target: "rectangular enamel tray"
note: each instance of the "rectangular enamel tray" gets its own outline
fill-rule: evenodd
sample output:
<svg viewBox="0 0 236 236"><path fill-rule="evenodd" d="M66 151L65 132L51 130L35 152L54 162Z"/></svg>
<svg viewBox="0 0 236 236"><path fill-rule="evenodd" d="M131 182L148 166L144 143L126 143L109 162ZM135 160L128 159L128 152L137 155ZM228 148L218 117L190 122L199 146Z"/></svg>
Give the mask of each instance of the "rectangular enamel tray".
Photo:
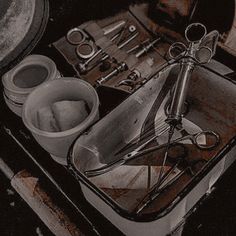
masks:
<svg viewBox="0 0 236 236"><path fill-rule="evenodd" d="M195 131L204 130L212 130L220 135L220 143L215 149L208 151L198 150L193 144L185 143L189 150L188 158L193 161L199 158L205 161L194 169L194 174L186 173L169 188L157 197L151 205L138 214L134 213L133 209L137 206L150 187L155 183L160 163L157 152L140 158L98 177L86 178L84 171L97 168L117 159L116 153L141 133L147 124L156 126L165 112L169 97L178 73L179 65L175 64L167 67L161 71L133 94L76 140L70 151L69 164L71 170L80 183L85 198L108 219L126 235L167 235L178 226L187 214L205 194L210 192L213 185L235 159L236 110L236 86L211 68L223 67L218 63L213 62L210 68L202 67L196 67L192 76L187 100L188 104L186 115L183 120L183 125ZM180 167L179 172L184 168Z"/></svg>

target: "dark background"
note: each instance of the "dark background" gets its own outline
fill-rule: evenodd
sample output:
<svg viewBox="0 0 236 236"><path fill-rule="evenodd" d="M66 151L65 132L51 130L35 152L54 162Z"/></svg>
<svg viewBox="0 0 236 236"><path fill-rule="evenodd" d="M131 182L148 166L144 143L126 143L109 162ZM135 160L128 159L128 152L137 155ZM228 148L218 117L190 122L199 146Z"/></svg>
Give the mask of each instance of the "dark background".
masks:
<svg viewBox="0 0 236 236"><path fill-rule="evenodd" d="M102 18L107 16L112 15L121 10L127 9L130 3L135 1L119 0L108 1L102 0L50 0L50 17L46 31L42 39L34 50L34 53L40 53L49 56L56 61L59 70L63 69L63 73L67 75L73 75L73 71L56 53L49 45L67 33L69 29L80 24L85 21L92 19ZM220 235L224 236L231 235L236 235L236 187L235 183L236 175L236 164L234 164L220 180L215 187L215 191L201 204L198 206L196 211L188 218L183 235ZM23 235L27 236L40 235L51 235L48 229L42 224L40 220L10 186L6 178L0 173L0 213L1 217L0 222L0 235ZM202 9L206 8L205 13L198 13L198 17L202 17L203 21L208 22L212 28L214 24L220 29L227 28L227 16L224 20L219 20L218 13L227 15L227 9L233 9L227 0L228 5L219 1L214 1L208 0L203 3ZM218 49L216 58L225 63L232 68L236 65L235 58ZM2 142L1 148L7 152L11 149L10 155L18 155L17 147L14 151L14 145L9 142ZM109 229L104 235L110 235ZM2 136L0 136L0 141L2 141Z"/></svg>

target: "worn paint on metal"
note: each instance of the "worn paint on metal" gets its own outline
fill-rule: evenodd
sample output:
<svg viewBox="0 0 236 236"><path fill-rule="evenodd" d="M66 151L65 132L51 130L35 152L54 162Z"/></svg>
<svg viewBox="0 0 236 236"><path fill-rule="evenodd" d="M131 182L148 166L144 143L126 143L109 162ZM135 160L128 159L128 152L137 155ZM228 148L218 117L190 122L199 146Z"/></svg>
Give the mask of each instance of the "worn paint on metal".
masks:
<svg viewBox="0 0 236 236"><path fill-rule="evenodd" d="M43 188L40 186L39 179L28 172L29 171L24 170L18 173L12 178L11 183L14 188L27 203L35 212L50 230L54 234L58 236L78 236L82 234L78 229L74 223L72 223L68 216L55 204L49 194L45 192Z"/></svg>

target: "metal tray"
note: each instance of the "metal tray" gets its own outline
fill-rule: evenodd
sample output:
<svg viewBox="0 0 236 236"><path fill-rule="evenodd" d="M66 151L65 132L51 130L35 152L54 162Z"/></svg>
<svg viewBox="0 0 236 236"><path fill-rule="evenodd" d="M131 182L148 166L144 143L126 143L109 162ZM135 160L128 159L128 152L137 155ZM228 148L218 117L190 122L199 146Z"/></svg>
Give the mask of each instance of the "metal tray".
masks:
<svg viewBox="0 0 236 236"><path fill-rule="evenodd" d="M185 176L164 194L156 199L149 207L140 214L135 214L132 210L149 188L142 183L138 182L140 179L147 178L147 172L143 171L139 178L131 180L139 183L138 187L129 187L135 185L123 180L129 179L129 175L133 173L137 177L136 167L151 166L155 169L157 163L153 164L153 157L141 158L141 160L118 168L113 174L104 175L101 179L87 178L84 174L85 170L96 168L115 159L114 154L140 133L148 117L153 122L156 118L156 114L163 110L168 99L168 95L172 88L178 71L177 63L162 70L116 108L76 140L70 151L69 166L72 172L79 181L84 195L87 200L126 235L157 235L166 235L176 228L181 222L185 216L204 195L211 191L211 187L235 159L234 153L236 124L235 115L235 92L236 88L234 84L210 68L196 67L191 82L188 98L189 110L185 118L202 129L210 129L220 134L221 140L220 145L212 151L198 151L190 145L191 154L190 158L202 157L207 163L200 166L192 177ZM122 187L112 187L112 183L117 183L117 179L123 177ZM125 187L123 182L128 183ZM104 186L106 182L108 187Z"/></svg>

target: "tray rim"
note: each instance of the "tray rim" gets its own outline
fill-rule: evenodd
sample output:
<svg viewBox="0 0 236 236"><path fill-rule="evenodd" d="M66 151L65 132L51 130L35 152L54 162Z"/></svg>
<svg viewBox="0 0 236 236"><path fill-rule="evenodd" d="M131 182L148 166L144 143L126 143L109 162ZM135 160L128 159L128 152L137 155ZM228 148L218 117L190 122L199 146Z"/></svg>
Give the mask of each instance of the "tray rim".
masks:
<svg viewBox="0 0 236 236"><path fill-rule="evenodd" d="M146 223L157 220L165 216L171 212L178 204L182 199L188 195L194 188L207 174L209 172L233 149L236 145L236 135L232 138L219 151L219 152L212 157L201 171L195 175L190 183L189 182L180 193L176 195L175 199L166 206L166 207L155 212L139 215L135 213L131 213L124 209L103 191L90 181L82 172L78 171L72 162L72 155L73 147L75 143L80 136L76 138L70 147L68 152L67 161L68 165L67 167L72 175L76 178L77 181L81 182L101 199L117 213L124 218L133 221L138 222L142 222ZM204 66L198 66L203 68L219 76L236 86L236 83L226 76L219 73L214 70ZM157 71L145 84L152 78L168 67L171 65L167 65L167 66ZM123 102L130 96L133 94L130 94ZM135 92L141 88L143 87L139 87ZM175 62L174 64L179 64ZM106 116L102 118L103 120Z"/></svg>

